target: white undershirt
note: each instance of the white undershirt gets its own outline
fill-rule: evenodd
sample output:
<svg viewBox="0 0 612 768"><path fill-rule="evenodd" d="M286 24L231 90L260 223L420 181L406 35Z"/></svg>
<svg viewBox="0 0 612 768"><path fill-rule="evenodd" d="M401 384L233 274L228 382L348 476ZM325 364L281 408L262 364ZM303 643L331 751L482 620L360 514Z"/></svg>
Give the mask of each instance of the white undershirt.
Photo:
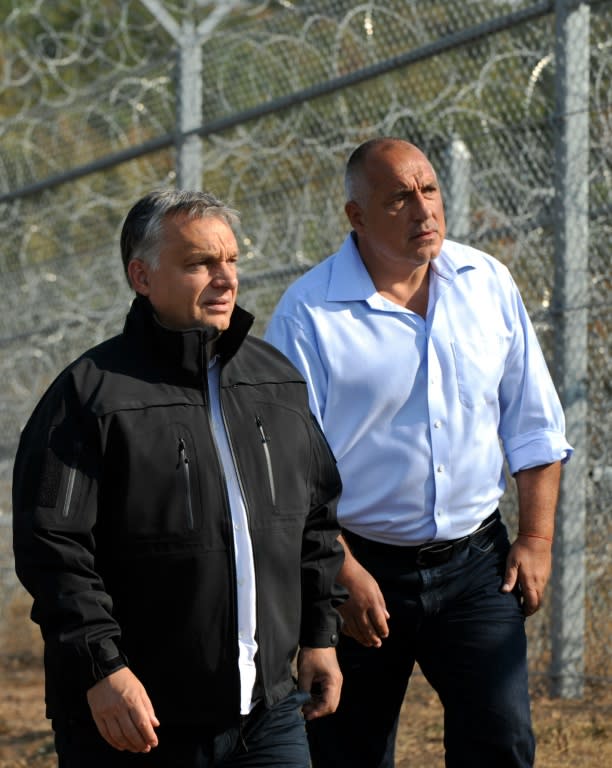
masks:
<svg viewBox="0 0 612 768"><path fill-rule="evenodd" d="M239 669L241 689L241 714L248 714L253 706L253 689L256 677L255 656L258 647L255 639L256 625L256 595L254 561L246 509L220 407L219 387L220 366L216 357L209 363L208 378L212 422L218 449L225 476L233 526L236 574L239 654Z"/></svg>

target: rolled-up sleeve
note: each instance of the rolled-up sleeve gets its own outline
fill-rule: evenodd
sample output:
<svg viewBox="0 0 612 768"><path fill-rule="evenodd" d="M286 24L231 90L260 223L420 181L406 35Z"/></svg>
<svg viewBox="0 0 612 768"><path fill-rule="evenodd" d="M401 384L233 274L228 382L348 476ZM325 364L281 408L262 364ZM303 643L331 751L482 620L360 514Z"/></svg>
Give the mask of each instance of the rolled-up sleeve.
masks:
<svg viewBox="0 0 612 768"><path fill-rule="evenodd" d="M513 310L516 316L514 339L506 361L505 372L500 385L500 434L509 468L512 475L521 470L558 461L567 462L574 451L565 436L565 420L562 406L531 322L517 289L515 288L513 298Z"/></svg>

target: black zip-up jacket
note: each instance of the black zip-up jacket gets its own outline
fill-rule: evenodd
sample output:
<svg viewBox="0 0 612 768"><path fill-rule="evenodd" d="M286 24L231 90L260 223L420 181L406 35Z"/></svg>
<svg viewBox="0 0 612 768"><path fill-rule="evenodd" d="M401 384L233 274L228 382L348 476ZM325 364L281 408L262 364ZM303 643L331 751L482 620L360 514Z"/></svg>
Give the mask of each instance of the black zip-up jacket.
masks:
<svg viewBox="0 0 612 768"><path fill-rule="evenodd" d="M239 690L236 583L232 527L225 481L211 426L207 379L210 343L204 330L170 331L157 324L147 299L136 297L122 333L87 352L60 374L36 407L21 436L13 476L14 548L17 575L33 597L32 619L39 624L44 638L47 716L53 718L90 717L85 692L100 679L126 663L145 686L160 721L198 723L221 730L239 717ZM247 335L253 317L236 306L229 329L214 344L221 363L220 390L221 407L246 506L254 555L257 599L258 688L267 707L292 691L291 662L297 646L328 647L338 643L339 619L335 609L343 594L334 582L343 558L335 509L341 486L333 455L309 410L305 382L287 359L264 341Z"/></svg>

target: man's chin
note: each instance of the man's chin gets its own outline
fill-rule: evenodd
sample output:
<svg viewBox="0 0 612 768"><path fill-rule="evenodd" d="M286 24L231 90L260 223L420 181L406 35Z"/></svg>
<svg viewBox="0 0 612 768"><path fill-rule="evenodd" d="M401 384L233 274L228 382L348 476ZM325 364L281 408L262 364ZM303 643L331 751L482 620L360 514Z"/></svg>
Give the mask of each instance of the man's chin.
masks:
<svg viewBox="0 0 612 768"><path fill-rule="evenodd" d="M212 318L202 318L198 325L201 328L209 332L214 332L218 335L228 329L229 325L229 318L220 318L214 317Z"/></svg>
<svg viewBox="0 0 612 768"><path fill-rule="evenodd" d="M202 327L209 328L215 328L219 332L223 332L229 327L231 318L231 312L206 312L199 315L198 322Z"/></svg>
<svg viewBox="0 0 612 768"><path fill-rule="evenodd" d="M230 317L193 317L191 321L184 319L179 319L160 317L156 312L155 317L159 324L169 330L179 331L202 330L213 332L218 335L229 327L230 321Z"/></svg>
<svg viewBox="0 0 612 768"><path fill-rule="evenodd" d="M434 260L438 257L441 250L441 243L440 246L430 246L424 247L418 250L415 254L415 261L422 265L430 262Z"/></svg>

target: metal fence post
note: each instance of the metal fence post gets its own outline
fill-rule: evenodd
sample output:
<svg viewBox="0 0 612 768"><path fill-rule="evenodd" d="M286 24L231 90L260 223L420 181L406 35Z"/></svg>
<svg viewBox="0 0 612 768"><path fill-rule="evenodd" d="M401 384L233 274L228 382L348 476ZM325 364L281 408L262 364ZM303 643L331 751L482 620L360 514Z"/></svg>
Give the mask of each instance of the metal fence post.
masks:
<svg viewBox="0 0 612 768"><path fill-rule="evenodd" d="M202 123L203 84L202 79L202 41L193 24L187 22L182 25L178 52L177 113L177 124L179 136L177 151L177 186L182 189L197 190L201 188L203 180L203 156L202 139L195 131Z"/></svg>
<svg viewBox="0 0 612 768"><path fill-rule="evenodd" d="M551 589L552 604L551 673L553 695L565 698L582 697L584 681L586 498L586 481L588 450L587 433L588 302L589 178L589 46L590 14L588 4L571 0L556 0L555 163L555 272L553 305L556 337L555 352L555 369L556 381L565 411L568 438L576 453L563 470L554 549L554 562Z"/></svg>
<svg viewBox="0 0 612 768"><path fill-rule="evenodd" d="M470 190L471 168L471 155L465 143L459 137L454 137L451 142L447 151L447 174L448 196L445 204L447 228L449 237L460 242L469 236L470 228Z"/></svg>
<svg viewBox="0 0 612 768"><path fill-rule="evenodd" d="M185 20L180 26L159 0L140 0L172 38L177 45L177 80L176 85L177 99L176 110L177 147L176 170L178 188L198 190L202 184L202 144L200 136L194 132L202 123L202 69L201 48L202 38L194 23Z"/></svg>
<svg viewBox="0 0 612 768"><path fill-rule="evenodd" d="M207 17L196 26L194 22L184 21L180 26L159 0L141 0L142 3L171 36L178 47L177 55L178 59L176 88L177 92L177 188L192 190L201 189L203 184L203 152L202 139L198 131L202 124L203 92L202 69L202 46L205 40L209 38L221 22L242 4L242 0L221 0L211 3L212 9Z"/></svg>

